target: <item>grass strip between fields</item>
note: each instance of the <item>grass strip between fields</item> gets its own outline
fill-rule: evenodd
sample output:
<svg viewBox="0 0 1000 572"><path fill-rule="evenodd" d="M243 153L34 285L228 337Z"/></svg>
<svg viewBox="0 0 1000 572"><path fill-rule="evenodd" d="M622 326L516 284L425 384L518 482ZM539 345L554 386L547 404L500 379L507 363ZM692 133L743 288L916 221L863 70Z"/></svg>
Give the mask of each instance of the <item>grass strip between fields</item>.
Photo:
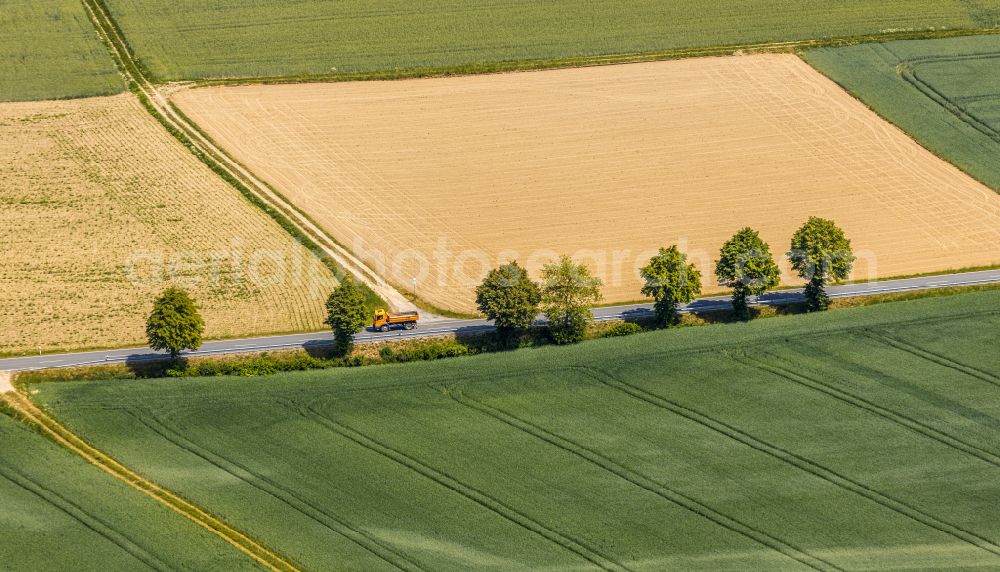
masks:
<svg viewBox="0 0 1000 572"><path fill-rule="evenodd" d="M298 568L282 556L260 544L221 520L170 491L159 486L131 470L86 442L57 421L43 412L25 395L19 392L8 392L0 397L15 412L16 416L61 446L95 466L124 482L133 488L145 494L198 525L215 534L268 569L277 572L297 572Z"/></svg>

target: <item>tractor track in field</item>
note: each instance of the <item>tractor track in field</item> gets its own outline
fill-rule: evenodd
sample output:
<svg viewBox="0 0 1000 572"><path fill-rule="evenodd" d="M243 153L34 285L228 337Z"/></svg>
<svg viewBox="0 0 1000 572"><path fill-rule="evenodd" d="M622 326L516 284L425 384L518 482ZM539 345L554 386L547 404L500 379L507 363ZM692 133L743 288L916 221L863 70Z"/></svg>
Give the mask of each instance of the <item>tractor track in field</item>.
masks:
<svg viewBox="0 0 1000 572"><path fill-rule="evenodd" d="M897 67L897 73L902 79L957 118L958 120L985 135L1000 144L1000 132L988 123L960 105L929 83L921 79L918 72L919 65L924 63L933 64L1000 58L1000 52L990 52L950 56L934 56L906 59L898 56L887 47L885 48L899 60Z"/></svg>
<svg viewBox="0 0 1000 572"><path fill-rule="evenodd" d="M748 357L733 357L735 361L756 369L770 373L780 378L818 392L895 424L948 447L976 458L1000 469L1000 455L972 444L911 417L881 406L871 401L804 374ZM773 359L781 359L776 356L769 354Z"/></svg>
<svg viewBox="0 0 1000 572"><path fill-rule="evenodd" d="M150 481L85 441L40 409L25 395L17 390L0 396L26 423L37 428L48 438L96 467L117 478L136 490L146 495L199 526L216 535L233 547L273 572L299 572L299 568L278 553L264 546L222 520L172 492Z"/></svg>
<svg viewBox="0 0 1000 572"><path fill-rule="evenodd" d="M960 403L932 390L925 389L920 385L878 370L861 363L853 362L843 358L840 354L830 354L840 360L839 366L847 373L875 382L892 391L904 394L930 405L934 408L945 410L996 432L1000 433L1000 418ZM793 343L790 347L795 347L800 352L807 352L816 351L815 346L798 343ZM816 375L822 375L822 371L812 367L811 371ZM797 361L796 366L802 367Z"/></svg>
<svg viewBox="0 0 1000 572"><path fill-rule="evenodd" d="M640 488L656 495L723 528L749 539L815 570L841 570L843 569L802 549L718 511L685 494L670 488L579 443L551 432L536 424L462 394L448 390L449 396L458 403L531 435L540 440L583 459Z"/></svg>
<svg viewBox="0 0 1000 572"><path fill-rule="evenodd" d="M883 333L870 330L866 330L862 333L868 338L912 355L919 358L953 370L995 386L1000 387L1000 377L990 372L958 362L950 358Z"/></svg>
<svg viewBox="0 0 1000 572"><path fill-rule="evenodd" d="M331 419L307 404L299 404L299 412L305 417L337 435L390 460L481 506L514 524L545 539L561 548L578 556L600 568L608 571L631 570L625 565L580 542L544 525L526 514L480 490L464 483L403 452L388 446L356 430Z"/></svg>
<svg viewBox="0 0 1000 572"><path fill-rule="evenodd" d="M330 531L341 536L350 541L399 570L412 571L422 571L426 569L405 555L382 543L351 524L341 517L331 514L303 498L293 491L263 476L247 467L196 443L173 428L150 412L146 412L142 415L128 411L132 417L158 435L176 446L198 457L252 487L276 499Z"/></svg>
<svg viewBox="0 0 1000 572"><path fill-rule="evenodd" d="M148 78L144 70L132 53L126 40L103 0L81 0L98 34L109 50L127 84L142 101L149 112L177 139L203 162L245 196L262 209L280 225L296 237L309 241L327 258L384 299L394 310L416 310L415 306L404 296L291 203L283 196L236 161L210 139L192 122L174 108L166 97Z"/></svg>
<svg viewBox="0 0 1000 572"><path fill-rule="evenodd" d="M174 569L116 529L96 516L88 512L72 501L12 468L0 464L0 477L20 488L34 495L79 523L89 530L103 538L128 554L149 568L158 571L168 571Z"/></svg>
<svg viewBox="0 0 1000 572"><path fill-rule="evenodd" d="M942 520L902 501L895 499L864 484L841 474L801 455L758 438L738 428L621 380L606 372L595 367L579 366L574 368L595 381L639 400L686 419L830 483L880 505L905 517L981 549L996 556L1000 556L1000 545L974 532Z"/></svg>

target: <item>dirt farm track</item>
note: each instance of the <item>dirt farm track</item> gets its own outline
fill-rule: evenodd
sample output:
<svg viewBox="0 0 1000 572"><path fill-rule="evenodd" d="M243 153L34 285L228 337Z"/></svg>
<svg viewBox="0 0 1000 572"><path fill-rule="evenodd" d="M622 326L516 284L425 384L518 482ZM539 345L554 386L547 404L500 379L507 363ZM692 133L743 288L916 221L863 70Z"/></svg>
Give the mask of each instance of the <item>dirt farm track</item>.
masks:
<svg viewBox="0 0 1000 572"><path fill-rule="evenodd" d="M607 301L638 299L638 268L660 246L678 242L703 269L708 291L715 289L710 269L720 244L744 224L758 228L777 254L785 252L791 234L810 214L833 218L847 231L859 256L855 278L898 275L1000 263L1000 196L925 150L794 55L757 55L483 76L381 82L200 88L179 92L173 101L226 149L393 282L409 288L415 276L419 295L436 305L465 311L472 307L472 290L488 267L515 257L534 270L560 252L588 262L605 281Z"/></svg>

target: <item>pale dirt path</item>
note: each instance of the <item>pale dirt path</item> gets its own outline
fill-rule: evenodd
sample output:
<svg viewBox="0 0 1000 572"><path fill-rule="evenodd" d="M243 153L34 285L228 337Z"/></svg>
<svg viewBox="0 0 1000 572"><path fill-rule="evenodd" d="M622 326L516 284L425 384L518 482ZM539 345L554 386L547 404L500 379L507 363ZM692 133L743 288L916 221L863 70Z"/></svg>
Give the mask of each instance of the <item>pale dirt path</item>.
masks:
<svg viewBox="0 0 1000 572"><path fill-rule="evenodd" d="M5 371L0 371L0 395L5 394L3 393L13 392L14 390L12 383L12 373Z"/></svg>

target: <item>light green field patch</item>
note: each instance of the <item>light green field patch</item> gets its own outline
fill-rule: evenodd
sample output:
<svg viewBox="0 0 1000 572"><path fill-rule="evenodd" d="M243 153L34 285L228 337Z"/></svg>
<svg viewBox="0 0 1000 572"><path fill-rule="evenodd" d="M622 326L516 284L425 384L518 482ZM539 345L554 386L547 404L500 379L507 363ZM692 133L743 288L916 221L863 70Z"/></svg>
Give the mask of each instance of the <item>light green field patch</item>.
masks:
<svg viewBox="0 0 1000 572"><path fill-rule="evenodd" d="M101 42L81 3L77 0L6 0L0 3L0 101L55 99L115 94L123 91L125 87L106 48Z"/></svg>
<svg viewBox="0 0 1000 572"><path fill-rule="evenodd" d="M453 69L502 62L673 50L677 49L877 34L885 32L990 28L1000 25L1000 1L912 0L818 2L814 0L713 0L701 2L666 2L659 0L620 2L553 0L547 2L438 0L416 3L394 0L373 3L359 0L302 0L278 3L255 0L105 0L142 63L160 80L314 75L377 72L417 68Z"/></svg>

